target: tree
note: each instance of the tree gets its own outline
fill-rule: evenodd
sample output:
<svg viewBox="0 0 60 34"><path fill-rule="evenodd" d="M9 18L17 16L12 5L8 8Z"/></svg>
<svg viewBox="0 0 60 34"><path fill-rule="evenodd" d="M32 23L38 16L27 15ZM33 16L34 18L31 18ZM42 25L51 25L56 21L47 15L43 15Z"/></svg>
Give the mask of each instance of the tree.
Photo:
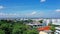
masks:
<svg viewBox="0 0 60 34"><path fill-rule="evenodd" d="M50 34L54 34L55 30L55 25L51 23L47 24L50 26L50 30L53 32Z"/></svg>
<svg viewBox="0 0 60 34"><path fill-rule="evenodd" d="M29 19L24 21L24 22L29 23L34 21L30 19Z"/></svg>
<svg viewBox="0 0 60 34"><path fill-rule="evenodd" d="M29 28L30 27L24 24L21 24L17 23L13 25L15 26L12 27L14 27L12 31L12 34L21 34L26 33L26 32Z"/></svg>
<svg viewBox="0 0 60 34"><path fill-rule="evenodd" d="M39 20L40 23L43 23L43 20Z"/></svg>
<svg viewBox="0 0 60 34"><path fill-rule="evenodd" d="M33 28L31 31L31 27L23 23L25 22L21 21L15 21L17 22L12 21L2 20L0 22L0 34L37 34L39 32L35 30L37 29L33 30ZM31 22L33 21L29 20L27 21ZM12 24L12 22L13 22L13 23Z"/></svg>
<svg viewBox="0 0 60 34"><path fill-rule="evenodd" d="M12 30L11 24L7 23L3 23L5 24L1 24L1 26L0 26L3 31L4 29L5 33L6 34L10 34Z"/></svg>
<svg viewBox="0 0 60 34"><path fill-rule="evenodd" d="M52 26L52 23L49 23L48 26Z"/></svg>
<svg viewBox="0 0 60 34"><path fill-rule="evenodd" d="M0 28L0 34L5 34L4 30L1 30Z"/></svg>
<svg viewBox="0 0 60 34"><path fill-rule="evenodd" d="M29 30L28 29L27 34L38 34L38 31L33 29L34 30Z"/></svg>
<svg viewBox="0 0 60 34"><path fill-rule="evenodd" d="M51 26L50 30L52 31L52 34L54 34L55 30L55 26Z"/></svg>

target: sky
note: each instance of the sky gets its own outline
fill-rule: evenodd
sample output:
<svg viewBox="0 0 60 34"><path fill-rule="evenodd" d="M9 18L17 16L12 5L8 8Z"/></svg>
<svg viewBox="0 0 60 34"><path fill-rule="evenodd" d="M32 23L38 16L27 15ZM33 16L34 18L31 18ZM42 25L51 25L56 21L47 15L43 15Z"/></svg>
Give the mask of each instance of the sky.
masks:
<svg viewBox="0 0 60 34"><path fill-rule="evenodd" d="M7 18L7 17L11 18L14 17L12 18L17 17L37 17L50 18L60 18L60 0L0 0L0 18Z"/></svg>

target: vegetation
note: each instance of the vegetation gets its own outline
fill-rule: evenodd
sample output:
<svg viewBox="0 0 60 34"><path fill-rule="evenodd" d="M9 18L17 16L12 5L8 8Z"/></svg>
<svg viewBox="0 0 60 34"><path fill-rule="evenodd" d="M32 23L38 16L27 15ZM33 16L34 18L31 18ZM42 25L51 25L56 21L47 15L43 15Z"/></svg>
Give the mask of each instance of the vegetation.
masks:
<svg viewBox="0 0 60 34"><path fill-rule="evenodd" d="M27 23L33 22L31 19L29 19L27 20L23 21Z"/></svg>
<svg viewBox="0 0 60 34"><path fill-rule="evenodd" d="M49 23L48 26L52 26L52 23Z"/></svg>
<svg viewBox="0 0 60 34"><path fill-rule="evenodd" d="M41 23L43 23L43 20L38 21Z"/></svg>
<svg viewBox="0 0 60 34"><path fill-rule="evenodd" d="M49 26L51 26L50 29L52 31L51 34L54 34L55 30L55 26L54 25L50 23Z"/></svg>
<svg viewBox="0 0 60 34"><path fill-rule="evenodd" d="M50 30L52 31L52 34L54 34L55 30L55 26L51 26Z"/></svg>
<svg viewBox="0 0 60 34"><path fill-rule="evenodd" d="M23 21L15 21L17 22L10 20L0 20L0 34L38 34L38 33L37 29L33 30L35 29L31 29L31 27L27 25L25 25Z"/></svg>

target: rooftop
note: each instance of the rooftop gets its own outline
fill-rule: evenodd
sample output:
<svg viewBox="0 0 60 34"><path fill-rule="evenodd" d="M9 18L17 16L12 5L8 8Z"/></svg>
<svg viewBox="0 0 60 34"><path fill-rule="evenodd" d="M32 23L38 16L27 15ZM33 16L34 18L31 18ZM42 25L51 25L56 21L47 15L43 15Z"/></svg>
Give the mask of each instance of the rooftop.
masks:
<svg viewBox="0 0 60 34"><path fill-rule="evenodd" d="M44 26L46 27L41 27L36 30L41 31L45 31L46 29L46 31L50 30L50 26Z"/></svg>

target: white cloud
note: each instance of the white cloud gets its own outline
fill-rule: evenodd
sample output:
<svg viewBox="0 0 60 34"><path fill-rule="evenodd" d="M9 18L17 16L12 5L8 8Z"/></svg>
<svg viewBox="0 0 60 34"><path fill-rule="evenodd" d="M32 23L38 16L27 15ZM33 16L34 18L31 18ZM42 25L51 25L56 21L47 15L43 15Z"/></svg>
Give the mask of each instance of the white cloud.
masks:
<svg viewBox="0 0 60 34"><path fill-rule="evenodd" d="M0 17L4 17L2 16L7 17L13 17L17 16L17 17L21 14L13 13L8 13L10 14L6 13L2 13L1 11L0 16Z"/></svg>
<svg viewBox="0 0 60 34"><path fill-rule="evenodd" d="M60 12L60 9L57 9L54 11L59 12Z"/></svg>
<svg viewBox="0 0 60 34"><path fill-rule="evenodd" d="M0 9L3 9L4 7L5 6L0 6Z"/></svg>
<svg viewBox="0 0 60 34"><path fill-rule="evenodd" d="M35 15L37 13L35 11L31 13L31 15Z"/></svg>
<svg viewBox="0 0 60 34"><path fill-rule="evenodd" d="M45 2L47 0L40 0L40 2Z"/></svg>

